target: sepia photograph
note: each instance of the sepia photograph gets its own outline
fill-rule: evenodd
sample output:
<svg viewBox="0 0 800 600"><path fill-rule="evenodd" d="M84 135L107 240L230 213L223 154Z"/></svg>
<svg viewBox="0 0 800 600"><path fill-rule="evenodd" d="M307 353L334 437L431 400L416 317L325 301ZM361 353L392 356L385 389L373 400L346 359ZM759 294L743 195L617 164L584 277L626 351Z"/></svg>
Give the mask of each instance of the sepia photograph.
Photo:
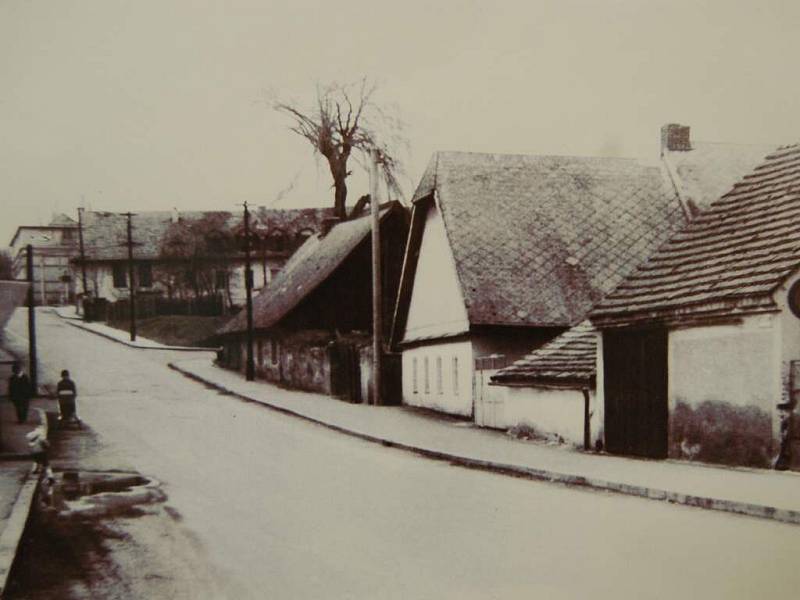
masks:
<svg viewBox="0 0 800 600"><path fill-rule="evenodd" d="M409 0L398 2L355 0L0 0L0 598L12 600L253 600L780 599L800 596L800 81L800 3L783 0Z"/></svg>

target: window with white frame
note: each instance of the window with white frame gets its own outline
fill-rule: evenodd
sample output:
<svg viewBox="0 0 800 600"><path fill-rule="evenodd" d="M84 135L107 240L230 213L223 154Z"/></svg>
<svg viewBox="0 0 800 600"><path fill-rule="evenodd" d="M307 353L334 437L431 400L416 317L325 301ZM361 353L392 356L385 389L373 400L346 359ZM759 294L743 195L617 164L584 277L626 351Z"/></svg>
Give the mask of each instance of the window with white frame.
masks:
<svg viewBox="0 0 800 600"><path fill-rule="evenodd" d="M418 392L418 361L417 357L412 357L412 392L417 395Z"/></svg>
<svg viewBox="0 0 800 600"><path fill-rule="evenodd" d="M436 356L436 379L437 393L441 395L444 391L443 386L442 359L442 356Z"/></svg>
<svg viewBox="0 0 800 600"><path fill-rule="evenodd" d="M430 388L429 357L425 356L423 365L424 371L424 394L430 394Z"/></svg>
<svg viewBox="0 0 800 600"><path fill-rule="evenodd" d="M454 356L452 359L452 382L453 394L457 396L459 393L458 365L458 357Z"/></svg>

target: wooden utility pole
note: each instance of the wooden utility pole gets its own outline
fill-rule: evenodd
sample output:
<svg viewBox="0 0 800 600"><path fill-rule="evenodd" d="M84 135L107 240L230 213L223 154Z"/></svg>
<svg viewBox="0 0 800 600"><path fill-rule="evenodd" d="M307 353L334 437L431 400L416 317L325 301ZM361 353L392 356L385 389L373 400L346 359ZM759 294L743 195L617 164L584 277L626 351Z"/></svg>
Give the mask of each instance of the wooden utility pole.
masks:
<svg viewBox="0 0 800 600"><path fill-rule="evenodd" d="M83 207L78 207L78 213L79 249L81 262L82 290L84 298L85 298L88 292L87 276L86 271L86 262L83 231ZM85 318L85 312L84 314L84 320Z"/></svg>
<svg viewBox="0 0 800 600"><path fill-rule="evenodd" d="M253 272L251 267L250 244L249 219L248 203L244 202L244 225L245 275L246 309L247 332L246 333L246 381L253 381L255 377L254 354L253 349L253 309L252 302Z"/></svg>
<svg viewBox="0 0 800 600"><path fill-rule="evenodd" d="M377 149L372 149L370 155L370 200L372 223L372 284L373 292L372 296L373 316L373 354L372 393L373 405L382 405L381 383L383 346L382 339L383 334L381 272L380 211L378 193L378 169L379 153Z"/></svg>
<svg viewBox="0 0 800 600"><path fill-rule="evenodd" d="M27 255L26 260L27 279L29 283L28 296L27 295L28 313L29 367L29 377L33 394L37 394L38 386L37 349L36 337L35 314L34 277L33 246L28 244L26 248Z"/></svg>
<svg viewBox="0 0 800 600"><path fill-rule="evenodd" d="M124 213L127 218L127 236L128 258L129 289L130 321L130 341L136 341L136 301L135 278L133 254L132 223L133 212Z"/></svg>

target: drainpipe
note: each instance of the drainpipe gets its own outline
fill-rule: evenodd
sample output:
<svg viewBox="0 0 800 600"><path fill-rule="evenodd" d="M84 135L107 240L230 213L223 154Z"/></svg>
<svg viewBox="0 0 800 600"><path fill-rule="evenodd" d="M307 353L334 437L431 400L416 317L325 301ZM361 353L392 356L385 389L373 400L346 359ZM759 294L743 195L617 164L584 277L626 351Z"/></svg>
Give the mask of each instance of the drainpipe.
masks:
<svg viewBox="0 0 800 600"><path fill-rule="evenodd" d="M590 450L591 444L591 435L590 412L590 396L588 388L584 387L582 391L584 399L584 450Z"/></svg>

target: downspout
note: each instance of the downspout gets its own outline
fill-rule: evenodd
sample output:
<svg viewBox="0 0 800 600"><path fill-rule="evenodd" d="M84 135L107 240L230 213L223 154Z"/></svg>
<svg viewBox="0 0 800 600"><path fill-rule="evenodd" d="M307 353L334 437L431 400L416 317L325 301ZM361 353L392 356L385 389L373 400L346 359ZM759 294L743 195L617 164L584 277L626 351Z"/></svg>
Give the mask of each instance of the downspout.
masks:
<svg viewBox="0 0 800 600"><path fill-rule="evenodd" d="M591 415L590 412L590 392L588 387L583 387L581 391L582 391L584 399L584 430L583 434L584 440L584 450L587 451L591 449L591 426L590 419Z"/></svg>

